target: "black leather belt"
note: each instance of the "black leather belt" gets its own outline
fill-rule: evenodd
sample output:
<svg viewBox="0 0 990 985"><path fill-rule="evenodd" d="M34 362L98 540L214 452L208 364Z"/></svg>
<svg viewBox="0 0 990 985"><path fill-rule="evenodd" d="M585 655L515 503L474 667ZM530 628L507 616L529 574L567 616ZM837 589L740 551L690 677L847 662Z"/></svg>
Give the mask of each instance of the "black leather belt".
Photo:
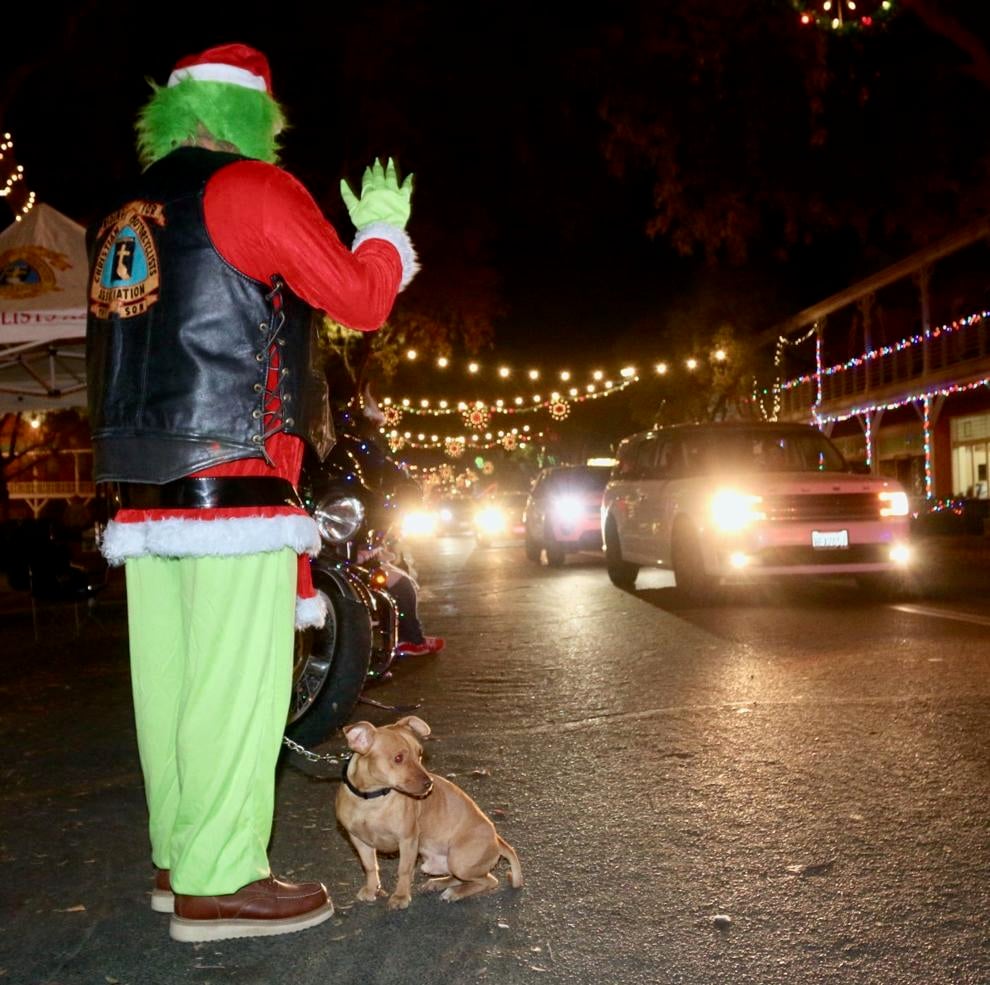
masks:
<svg viewBox="0 0 990 985"><path fill-rule="evenodd" d="M127 509L183 509L276 506L290 505L298 507L302 505L298 495L290 482L286 479L263 477L217 477L213 478L184 478L163 484L131 483L118 483L116 491L121 507Z"/></svg>

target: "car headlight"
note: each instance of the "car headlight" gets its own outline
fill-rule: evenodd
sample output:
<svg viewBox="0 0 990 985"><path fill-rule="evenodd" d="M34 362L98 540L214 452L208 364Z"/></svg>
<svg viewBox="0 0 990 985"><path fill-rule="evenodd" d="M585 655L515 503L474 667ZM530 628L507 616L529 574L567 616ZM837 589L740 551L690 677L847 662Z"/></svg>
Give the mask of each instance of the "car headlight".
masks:
<svg viewBox="0 0 990 985"><path fill-rule="evenodd" d="M906 516L909 511L909 507L907 494L902 491L883 491L879 493L879 498L881 502L880 517L887 517Z"/></svg>
<svg viewBox="0 0 990 985"><path fill-rule="evenodd" d="M436 533L438 522L437 514L431 511L415 510L404 514L401 527L403 535L408 537L423 536L431 536Z"/></svg>
<svg viewBox="0 0 990 985"><path fill-rule="evenodd" d="M313 515L323 539L330 543L343 543L351 539L357 531L363 521L365 513L363 504L357 499L352 497L328 497L322 501L314 511Z"/></svg>
<svg viewBox="0 0 990 985"><path fill-rule="evenodd" d="M486 507L478 512L475 517L475 523L478 530L483 533L488 534L495 534L503 531L506 527L506 520L504 512L496 507Z"/></svg>
<svg viewBox="0 0 990 985"><path fill-rule="evenodd" d="M554 499L551 504L551 511L554 518L559 522L566 524L572 524L578 521L583 513L583 503L579 497L572 495L562 495Z"/></svg>
<svg viewBox="0 0 990 985"><path fill-rule="evenodd" d="M714 495L711 502L711 512L713 521L716 527L725 532L739 531L751 523L765 518L765 514L758 508L762 501L762 497L733 490L721 490Z"/></svg>

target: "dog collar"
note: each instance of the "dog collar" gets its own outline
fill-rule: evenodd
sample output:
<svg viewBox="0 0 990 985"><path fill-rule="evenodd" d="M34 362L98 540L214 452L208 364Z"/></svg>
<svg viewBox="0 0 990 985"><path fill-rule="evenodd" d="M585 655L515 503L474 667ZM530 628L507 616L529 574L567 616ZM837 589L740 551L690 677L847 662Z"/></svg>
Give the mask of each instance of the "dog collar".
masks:
<svg viewBox="0 0 990 985"><path fill-rule="evenodd" d="M350 760L346 759L343 764L342 775L343 782L350 791L357 796L363 799L372 799L384 796L390 793L392 788L383 788L367 792L357 789L351 782L347 776Z"/></svg>

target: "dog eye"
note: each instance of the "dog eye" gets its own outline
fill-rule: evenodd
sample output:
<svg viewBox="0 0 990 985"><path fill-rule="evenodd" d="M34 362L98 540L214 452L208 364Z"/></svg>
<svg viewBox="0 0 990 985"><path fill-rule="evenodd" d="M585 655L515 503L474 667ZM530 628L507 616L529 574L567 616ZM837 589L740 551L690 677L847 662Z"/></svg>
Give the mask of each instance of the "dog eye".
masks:
<svg viewBox="0 0 990 985"><path fill-rule="evenodd" d="M395 754L394 761L396 763L402 763L404 759L404 753L400 753Z"/></svg>

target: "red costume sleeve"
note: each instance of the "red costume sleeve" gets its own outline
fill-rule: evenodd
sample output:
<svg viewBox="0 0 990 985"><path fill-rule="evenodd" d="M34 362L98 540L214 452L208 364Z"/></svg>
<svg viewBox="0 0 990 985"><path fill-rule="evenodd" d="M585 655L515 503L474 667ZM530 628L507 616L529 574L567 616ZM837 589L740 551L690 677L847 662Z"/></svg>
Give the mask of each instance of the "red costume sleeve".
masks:
<svg viewBox="0 0 990 985"><path fill-rule="evenodd" d="M262 161L238 161L219 170L207 183L203 210L207 229L219 254L240 272L267 284L272 273L279 273L293 292L305 301L348 327L368 331L378 329L391 312L403 272L398 250L384 239L368 239L352 252L341 243L340 238L303 185L284 170Z"/></svg>

